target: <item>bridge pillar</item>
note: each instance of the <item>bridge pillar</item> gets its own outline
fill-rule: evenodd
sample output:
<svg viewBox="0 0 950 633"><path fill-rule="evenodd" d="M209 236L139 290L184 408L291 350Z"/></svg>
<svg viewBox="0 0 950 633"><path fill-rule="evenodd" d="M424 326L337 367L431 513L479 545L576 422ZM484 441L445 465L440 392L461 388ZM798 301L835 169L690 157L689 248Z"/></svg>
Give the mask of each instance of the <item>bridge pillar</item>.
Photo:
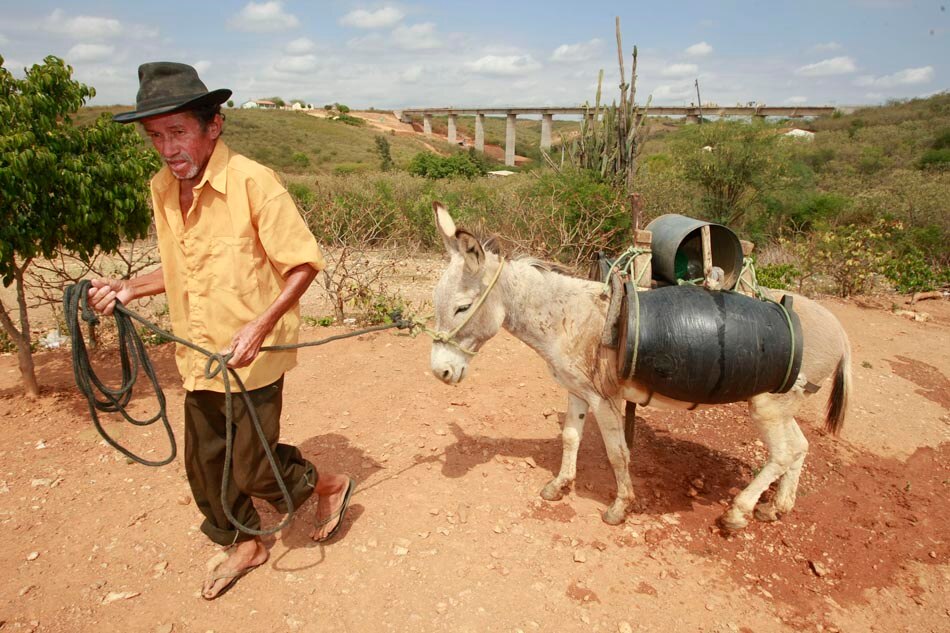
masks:
<svg viewBox="0 0 950 633"><path fill-rule="evenodd" d="M515 129L517 114L507 114L506 127L505 150L505 166L515 166L515 142L516 138Z"/></svg>
<svg viewBox="0 0 950 633"><path fill-rule="evenodd" d="M484 152L484 125L485 115L481 113L476 113L475 118L475 149L480 152Z"/></svg>
<svg viewBox="0 0 950 633"><path fill-rule="evenodd" d="M456 123L457 125L457 115L449 113L448 116L448 126L447 139L450 144L456 144L457 140Z"/></svg>
<svg viewBox="0 0 950 633"><path fill-rule="evenodd" d="M542 114L541 127L541 134L540 145L541 149L546 151L550 150L552 144L551 135L552 130L553 114L545 113Z"/></svg>
<svg viewBox="0 0 950 633"><path fill-rule="evenodd" d="M423 118L423 123L424 133L427 137L432 135L432 115L428 113L424 113Z"/></svg>
<svg viewBox="0 0 950 633"><path fill-rule="evenodd" d="M697 124L701 121L699 115L694 113L695 114L687 114L685 118L686 118L686 122L689 124Z"/></svg>

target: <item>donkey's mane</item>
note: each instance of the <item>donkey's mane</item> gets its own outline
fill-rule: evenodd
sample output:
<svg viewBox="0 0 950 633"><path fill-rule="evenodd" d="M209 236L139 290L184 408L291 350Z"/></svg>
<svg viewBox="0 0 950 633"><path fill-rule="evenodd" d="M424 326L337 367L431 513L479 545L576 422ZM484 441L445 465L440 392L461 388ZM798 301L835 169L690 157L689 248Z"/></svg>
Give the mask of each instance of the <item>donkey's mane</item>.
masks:
<svg viewBox="0 0 950 633"><path fill-rule="evenodd" d="M557 263L528 256L519 256L514 259L525 263L545 273L552 273L570 277L576 277L575 273L567 267Z"/></svg>
<svg viewBox="0 0 950 633"><path fill-rule="evenodd" d="M576 277L576 273L569 268L561 264L520 253L508 253L510 246L506 245L504 238L495 234L485 238L471 233L461 228L458 232L465 232L478 240L484 250L500 257L505 257L511 260L524 263L544 273L552 273L570 277Z"/></svg>

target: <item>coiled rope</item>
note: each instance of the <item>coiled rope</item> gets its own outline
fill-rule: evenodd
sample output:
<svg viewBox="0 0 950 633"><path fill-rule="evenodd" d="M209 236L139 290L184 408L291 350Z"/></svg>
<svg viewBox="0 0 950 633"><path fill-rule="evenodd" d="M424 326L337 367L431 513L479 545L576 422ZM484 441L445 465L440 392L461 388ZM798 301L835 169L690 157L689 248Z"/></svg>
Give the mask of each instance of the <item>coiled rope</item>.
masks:
<svg viewBox="0 0 950 633"><path fill-rule="evenodd" d="M232 355L212 352L165 331L116 300L113 314L119 338L119 357L122 373L121 385L114 389L104 384L92 368L78 319L94 325L99 323L99 317L87 303L90 280L84 280L65 288L63 300L65 318L71 342L73 369L77 386L86 399L95 428L107 443L133 461L144 465L156 467L170 463L177 455L176 441L167 417L166 400L145 347L132 322L137 321L160 336L207 356L204 374L208 380L220 374L224 385L226 412L226 443L221 490L221 502L227 519L238 531L257 536L273 534L287 526L292 521L295 508L289 492L278 469L275 458L262 429L256 410L241 379L235 371L227 365ZM242 524L232 514L227 500L233 449L233 429L232 378L237 386L287 507L287 515L279 525L267 530L258 530ZM171 448L167 457L159 460L150 460L135 454L122 445L103 428L98 416L99 412L120 413L127 422L137 426L148 426L161 419ZM405 318L398 311L390 315L393 322L304 343L264 346L260 352L279 351L316 346L368 333L395 328L413 330L419 323ZM157 414L146 419L136 419L126 410L140 369L148 376L159 405Z"/></svg>

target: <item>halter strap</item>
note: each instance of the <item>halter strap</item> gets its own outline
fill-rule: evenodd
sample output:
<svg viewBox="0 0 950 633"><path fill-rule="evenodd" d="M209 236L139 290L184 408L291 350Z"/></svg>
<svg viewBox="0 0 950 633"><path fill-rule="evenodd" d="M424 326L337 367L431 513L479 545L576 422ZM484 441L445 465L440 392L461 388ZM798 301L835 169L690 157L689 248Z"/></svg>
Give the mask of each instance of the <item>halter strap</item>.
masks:
<svg viewBox="0 0 950 633"><path fill-rule="evenodd" d="M434 342L438 342L450 345L456 348L466 354L472 356L476 355L477 351L468 349L459 344L454 338L463 327L470 321L489 295L496 284L504 267L505 262L504 258L499 258L499 265L497 269L484 292L478 298L462 322L449 332L437 331L426 328L423 330L433 338Z"/></svg>

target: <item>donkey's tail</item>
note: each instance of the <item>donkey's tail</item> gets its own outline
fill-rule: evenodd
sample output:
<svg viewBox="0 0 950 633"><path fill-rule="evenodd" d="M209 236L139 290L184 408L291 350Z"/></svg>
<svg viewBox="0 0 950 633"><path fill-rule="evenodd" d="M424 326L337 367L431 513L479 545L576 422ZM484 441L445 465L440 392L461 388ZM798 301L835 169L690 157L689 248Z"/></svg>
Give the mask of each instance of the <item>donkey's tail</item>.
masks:
<svg viewBox="0 0 950 633"><path fill-rule="evenodd" d="M852 387L851 356L851 348L846 334L842 331L842 337L844 345L843 353L837 365L833 379L832 391L829 399L826 412L825 429L832 434L837 435L843 427L847 411L850 394Z"/></svg>

